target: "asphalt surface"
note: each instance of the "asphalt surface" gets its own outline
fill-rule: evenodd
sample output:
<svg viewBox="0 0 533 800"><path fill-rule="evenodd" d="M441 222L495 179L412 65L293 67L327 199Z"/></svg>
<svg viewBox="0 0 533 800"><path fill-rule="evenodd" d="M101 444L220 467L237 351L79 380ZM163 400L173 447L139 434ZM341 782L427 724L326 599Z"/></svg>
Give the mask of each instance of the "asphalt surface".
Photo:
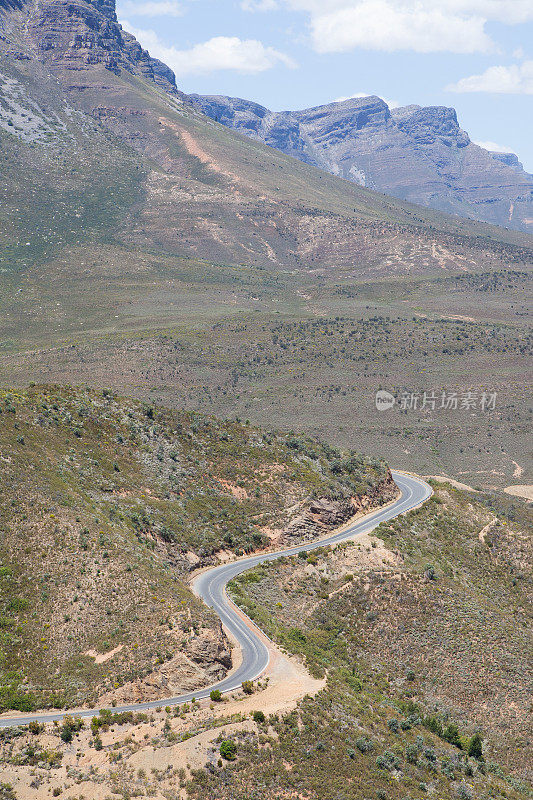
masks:
<svg viewBox="0 0 533 800"><path fill-rule="evenodd" d="M227 677L214 685L174 697L112 708L113 712L131 711L138 712L149 710L162 706L173 706L207 697L214 688L226 693L239 688L244 680L254 680L264 672L269 662L269 651L266 643L267 637L241 611L237 610L226 594L227 583L237 575L264 562L276 560L281 555L289 556L346 540L360 534L369 532L382 522L389 520L416 507L432 495L432 488L420 478L393 471L392 475L401 492L400 498L393 504L365 516L340 532L315 542L299 545L289 549L260 554L216 567L200 574L193 582L193 591L216 612L229 635L237 641L242 653L241 665ZM0 728L25 725L32 721L45 722L60 720L67 714L79 717L91 717L99 713L98 709L73 710L0 718Z"/></svg>

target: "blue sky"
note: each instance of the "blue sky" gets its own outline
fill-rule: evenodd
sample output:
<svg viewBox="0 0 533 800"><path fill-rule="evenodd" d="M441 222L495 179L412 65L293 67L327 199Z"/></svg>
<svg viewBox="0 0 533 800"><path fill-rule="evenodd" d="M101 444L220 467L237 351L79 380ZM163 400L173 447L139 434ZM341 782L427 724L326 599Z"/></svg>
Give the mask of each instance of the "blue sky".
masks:
<svg viewBox="0 0 533 800"><path fill-rule="evenodd" d="M118 18L152 54L175 70L178 86L185 92L232 95L254 100L274 110L305 108L358 94L376 94L392 103L455 106L461 123L474 141L492 144L517 153L528 171L533 172L533 0L118 0Z"/></svg>

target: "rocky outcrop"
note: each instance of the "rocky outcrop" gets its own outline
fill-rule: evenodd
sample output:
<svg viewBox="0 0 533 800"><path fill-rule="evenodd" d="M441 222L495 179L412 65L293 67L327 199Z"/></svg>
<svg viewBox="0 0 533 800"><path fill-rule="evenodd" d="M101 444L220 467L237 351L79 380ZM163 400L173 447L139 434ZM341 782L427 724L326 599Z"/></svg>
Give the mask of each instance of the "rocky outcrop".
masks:
<svg viewBox="0 0 533 800"><path fill-rule="evenodd" d="M455 109L444 107L429 107L410 106L392 110L392 116L398 128L406 134L416 145L429 145L442 144L448 147L462 148L468 146L471 142L467 133L460 128Z"/></svg>
<svg viewBox="0 0 533 800"><path fill-rule="evenodd" d="M186 649L187 656L195 663L200 665L204 669L209 677L216 678L222 677L228 669L232 667L231 651L228 644L228 641L223 631L221 623L218 623L216 630L209 628L204 629L199 636L194 637L189 643Z"/></svg>
<svg viewBox="0 0 533 800"><path fill-rule="evenodd" d="M160 699L164 702L164 697L169 697L215 683L224 678L232 665L231 649L220 622L214 626L203 628L183 646L177 641L172 641L173 656L161 665L156 667L146 676L126 683L99 698L100 702L105 705L113 702L121 704Z"/></svg>
<svg viewBox="0 0 533 800"><path fill-rule="evenodd" d="M506 165L515 169L519 172L523 172L524 170L523 164L520 162L518 157L515 153L507 152L501 152L489 151L491 156L498 161Z"/></svg>
<svg viewBox="0 0 533 800"><path fill-rule="evenodd" d="M340 500L325 497L314 499L295 516L283 531L279 541L289 546L297 542L310 541L324 536L330 531L344 524L357 514L361 512L366 512L379 507L393 500L398 497L399 491L389 472L383 480L377 483L366 494Z"/></svg>
<svg viewBox="0 0 533 800"><path fill-rule="evenodd" d="M274 113L260 105L237 98L191 95L190 99L207 115L230 127L306 162L359 184L417 204L529 232L533 232L533 177L524 172L517 158L511 154L494 154L474 144L459 124L454 108L409 106L392 110L378 97L355 98L301 111Z"/></svg>
<svg viewBox="0 0 533 800"><path fill-rule="evenodd" d="M175 76L170 68L150 56L133 36L123 30L117 19L114 0L29 0L25 3L12 0L0 0L8 10L20 8L23 13L21 28L25 45L30 45L39 60L55 69L73 73L93 73L98 64L108 71L118 73L122 70L154 82L166 91L181 96L176 87ZM11 21L10 30L17 30Z"/></svg>

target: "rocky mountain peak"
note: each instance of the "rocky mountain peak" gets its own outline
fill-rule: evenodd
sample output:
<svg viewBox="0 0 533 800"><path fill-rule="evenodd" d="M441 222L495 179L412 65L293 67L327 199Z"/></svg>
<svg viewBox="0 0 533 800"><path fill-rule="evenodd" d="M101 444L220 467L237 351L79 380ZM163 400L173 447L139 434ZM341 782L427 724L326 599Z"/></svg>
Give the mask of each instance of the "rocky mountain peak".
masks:
<svg viewBox="0 0 533 800"><path fill-rule="evenodd" d="M520 172L524 170L524 166L515 153L509 152L489 151L491 156L496 160Z"/></svg>
<svg viewBox="0 0 533 800"><path fill-rule="evenodd" d="M117 19L115 0L26 0L0 0L0 7L4 12L4 29L9 32L19 46L24 46L40 60L56 72L68 75L74 73L91 73L99 66L116 73L122 70L152 81L171 93L178 93L173 72L165 65L150 56L133 36L123 30Z"/></svg>
<svg viewBox="0 0 533 800"><path fill-rule="evenodd" d="M334 126L339 131L349 132L358 131L368 127L372 128L381 127L388 124L391 119L390 109L382 99L376 96L369 96L360 98L352 98L300 111L292 112L293 116L300 121L315 128L325 128L330 129Z"/></svg>
<svg viewBox="0 0 533 800"><path fill-rule="evenodd" d="M437 139L448 146L465 147L471 142L468 134L460 128L455 109L450 107L438 106L423 107L417 106L410 106L393 110L392 115L398 127L420 144L433 144Z"/></svg>

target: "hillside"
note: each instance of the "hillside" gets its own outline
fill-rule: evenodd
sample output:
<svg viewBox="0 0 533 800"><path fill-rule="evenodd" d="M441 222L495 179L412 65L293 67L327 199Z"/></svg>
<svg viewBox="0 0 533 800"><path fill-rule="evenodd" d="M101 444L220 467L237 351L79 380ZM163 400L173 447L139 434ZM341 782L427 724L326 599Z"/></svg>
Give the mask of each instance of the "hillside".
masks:
<svg viewBox="0 0 533 800"><path fill-rule="evenodd" d="M319 435L329 441L395 458L395 465L435 474L463 472L474 485L516 484L515 470L530 471L521 416L526 413L527 299L532 252L530 236L414 206L335 177L214 122L185 101L170 72L149 57L117 23L113 3L44 1L2 5L0 49L3 100L0 111L0 384L23 387L31 381L102 385L168 406L200 410ZM442 419L433 413L412 414L408 430L398 415L375 415L374 395L380 385L400 391L498 391L499 402L492 415L450 415L442 436ZM479 445L473 447L471 431L477 430ZM496 465L492 444L498 440Z"/></svg>
<svg viewBox="0 0 533 800"><path fill-rule="evenodd" d="M393 497L395 488L384 463L340 452L311 440L261 432L251 427L184 412L172 412L103 392L53 387L34 387L23 393L3 392L0 398L1 426L0 594L1 614L0 710L74 706L107 698L153 698L212 683L231 667L231 650L217 618L186 588L191 571L223 558L280 543L315 537L354 514L360 503L379 504Z"/></svg>
<svg viewBox="0 0 533 800"><path fill-rule="evenodd" d="M523 231L532 233L533 177L524 171L516 156L488 152L471 141L467 133L460 128L455 110L451 108L410 106L390 109L379 97L354 98L300 111L273 112L253 102L231 97L190 95L190 99L207 115L225 125L305 162L356 183L414 203Z"/></svg>
<svg viewBox="0 0 533 800"><path fill-rule="evenodd" d="M161 67L117 24L114 4L84 1L72 6L58 0L36 3L31 0L16 9L2 9L0 50L5 77L3 113L4 145L13 150L9 183L28 170L17 159L35 159L33 170L41 180L54 184L53 166L42 162L56 159L58 152L67 160L63 174L74 174L88 185L96 165L83 157L98 126L101 132L97 150L105 157L117 139L127 144L130 161L127 174L143 187L139 205L118 183L113 200L134 215L114 226L122 241L146 250L155 244L166 254L197 256L225 263L301 268L302 255L310 262L310 233L317 266L327 264L342 242L364 240L367 253L358 270L371 268L397 237L399 225L406 248L405 257L426 238L429 255L435 232L452 244L455 234L463 239L456 245L470 249L498 246L492 258L510 257L514 251L501 251L501 244L530 246L527 237L443 216L368 191L317 171L218 126L183 100L170 71ZM66 147L64 114L73 119L79 165L69 167L70 146ZM77 216L71 223L78 230L86 230L88 221ZM69 200L73 206L81 189L74 182ZM18 213L23 224L30 192ZM142 163L134 161L132 150L142 156ZM8 183L5 199L12 199Z"/></svg>
<svg viewBox="0 0 533 800"><path fill-rule="evenodd" d="M530 795L530 748L528 718L531 689L527 667L531 649L528 601L531 566L530 539L525 535L531 512L503 495L459 492L449 485L434 483L435 497L424 506L350 542L260 566L239 576L229 587L235 599L287 652L274 649L266 677L225 697L156 709L145 714L100 714L79 730L75 720L38 730L11 728L0 732L1 756L13 798L39 800L62 794L69 798L148 797L154 800L258 800L299 796L308 800L409 800L435 796L444 800L523 800ZM302 660L316 677L303 678Z"/></svg>
<svg viewBox="0 0 533 800"><path fill-rule="evenodd" d="M314 699L307 698L295 713L273 725L276 734L265 749L256 746L252 738L245 736L239 761L229 772L223 791L214 792L215 774L196 777L194 797L244 797L252 775L263 791L297 791L309 798L415 797L427 792L442 797L520 796L519 781L509 780L511 788L490 786L492 779L508 770L526 780L530 774L529 716L531 687L527 675L531 649L530 626L531 560L530 513L502 498L462 492L436 483L437 492L422 508L379 527L373 537L295 558L283 558L238 577L230 587L237 603L289 652L303 654L309 667L319 675L327 671L329 688ZM467 740L477 729L484 736L484 770L464 758ZM457 726L457 746L450 751L443 742L447 726ZM394 767L375 759L387 749ZM372 740L372 748L359 747L359 740ZM334 772L324 766L335 762ZM429 745L436 759L425 750Z"/></svg>

